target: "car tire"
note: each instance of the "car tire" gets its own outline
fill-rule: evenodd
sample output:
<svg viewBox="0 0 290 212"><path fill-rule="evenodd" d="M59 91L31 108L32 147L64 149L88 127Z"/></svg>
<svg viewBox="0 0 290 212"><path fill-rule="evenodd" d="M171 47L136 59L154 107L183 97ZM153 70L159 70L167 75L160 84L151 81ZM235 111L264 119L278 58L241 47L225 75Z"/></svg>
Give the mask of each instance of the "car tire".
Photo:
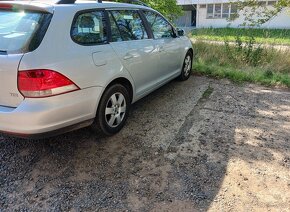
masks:
<svg viewBox="0 0 290 212"><path fill-rule="evenodd" d="M100 101L96 116L95 121L92 126L93 130L109 136L117 133L123 128L128 117L129 110L131 102L128 90L124 86L120 84L116 84L109 87L104 93Z"/></svg>
<svg viewBox="0 0 290 212"><path fill-rule="evenodd" d="M191 51L188 51L184 59L184 63L183 64L181 73L179 77L177 78L181 81L185 81L188 80L191 74L192 68L193 55Z"/></svg>

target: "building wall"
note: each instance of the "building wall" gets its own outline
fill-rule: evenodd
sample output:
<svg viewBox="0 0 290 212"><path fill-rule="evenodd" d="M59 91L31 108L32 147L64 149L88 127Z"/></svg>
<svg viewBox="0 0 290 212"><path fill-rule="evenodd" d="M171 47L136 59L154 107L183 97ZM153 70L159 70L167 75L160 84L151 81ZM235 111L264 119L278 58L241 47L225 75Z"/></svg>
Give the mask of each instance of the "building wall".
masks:
<svg viewBox="0 0 290 212"><path fill-rule="evenodd" d="M271 28L275 28L290 29L290 13L289 9L285 9L281 14L276 17L275 17L267 23L263 25L265 26L262 27Z"/></svg>
<svg viewBox="0 0 290 212"><path fill-rule="evenodd" d="M244 17L240 12L240 17L233 21L229 21L226 19L207 19L207 9L205 8L198 8L197 27L200 28L206 28L211 27L215 28L230 27L239 27L244 21ZM290 16L289 11L285 9L282 13L275 17L273 19L261 26L263 28L281 28L290 29Z"/></svg>
<svg viewBox="0 0 290 212"><path fill-rule="evenodd" d="M191 7L195 6L197 11L197 15L196 20L197 24L196 25L197 28L205 28L212 27L216 28L229 27L241 27L244 21L244 18L241 11L240 13L240 17L233 21L229 21L226 19L207 19L207 8L200 8L201 4L205 5L217 3L217 4L234 2L236 0L177 0L177 3L183 7L185 11L184 15L176 21L176 25L182 27L191 27ZM290 29L290 8L286 9L276 17L275 17L260 27L264 28L273 28Z"/></svg>
<svg viewBox="0 0 290 212"><path fill-rule="evenodd" d="M180 27L190 27L191 25L192 15L192 11L184 11L184 12L183 16L179 17L175 22L176 25Z"/></svg>

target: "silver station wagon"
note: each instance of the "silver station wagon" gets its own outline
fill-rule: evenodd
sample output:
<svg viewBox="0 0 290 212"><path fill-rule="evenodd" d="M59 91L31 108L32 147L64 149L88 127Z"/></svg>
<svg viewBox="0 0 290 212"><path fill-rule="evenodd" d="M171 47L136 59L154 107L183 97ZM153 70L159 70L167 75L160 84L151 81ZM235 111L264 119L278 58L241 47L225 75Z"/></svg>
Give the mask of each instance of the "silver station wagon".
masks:
<svg viewBox="0 0 290 212"><path fill-rule="evenodd" d="M120 131L126 122L130 105L171 80L177 78L183 81L190 77L192 64L193 52L191 43L182 30L177 30L158 12L145 5L137 4L124 4L112 2L61 0L57 2L47 1L0 1L0 132L18 137L31 138L44 138L88 126L107 135L112 135Z"/></svg>

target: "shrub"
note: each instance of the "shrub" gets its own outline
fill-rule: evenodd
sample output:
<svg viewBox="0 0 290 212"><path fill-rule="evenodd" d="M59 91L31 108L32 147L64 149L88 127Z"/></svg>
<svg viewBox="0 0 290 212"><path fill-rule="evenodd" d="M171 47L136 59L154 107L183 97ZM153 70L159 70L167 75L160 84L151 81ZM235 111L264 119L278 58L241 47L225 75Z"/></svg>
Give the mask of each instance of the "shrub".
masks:
<svg viewBox="0 0 290 212"><path fill-rule="evenodd" d="M225 40L224 45L208 43L200 41L194 42L195 56L195 62L193 65L194 70L198 73L220 78L227 78L237 82L246 82L244 81L259 83L265 85L284 85L290 87L290 50L285 49L277 50L273 48L263 48L255 43L251 37L247 42L242 42L240 38L236 36L236 41L234 45Z"/></svg>
<svg viewBox="0 0 290 212"><path fill-rule="evenodd" d="M236 62L241 61L249 65L251 65L255 67L259 65L262 61L264 50L261 46L260 44L256 44L254 36L249 36L244 43L241 38L238 34L237 36L233 47L232 47L227 39L224 41L225 45L225 50L229 58L230 59L235 61Z"/></svg>

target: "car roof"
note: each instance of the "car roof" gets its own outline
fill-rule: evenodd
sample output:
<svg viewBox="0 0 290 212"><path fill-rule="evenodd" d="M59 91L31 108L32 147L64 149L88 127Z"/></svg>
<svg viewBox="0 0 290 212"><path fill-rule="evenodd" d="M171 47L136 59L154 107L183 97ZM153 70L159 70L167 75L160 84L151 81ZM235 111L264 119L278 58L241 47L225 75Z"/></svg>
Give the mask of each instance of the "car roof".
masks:
<svg viewBox="0 0 290 212"><path fill-rule="evenodd" d="M96 2L98 1L90 1L81 0L77 1L73 4L70 5L75 5L79 7L89 7L89 6L97 8L133 8L140 9L140 8L144 9L148 8L147 9L150 7L147 7L140 5L124 3L112 2L108 1L104 1L101 3ZM55 4L58 6L63 6L68 5L70 4Z"/></svg>
<svg viewBox="0 0 290 212"><path fill-rule="evenodd" d="M0 9L2 4L6 5L7 4L15 6L16 8L23 9L34 10L48 12L53 13L54 6L50 3L51 4L47 3L50 2L45 0L43 1L19 1L21 0L15 1L2 1L0 0Z"/></svg>
<svg viewBox="0 0 290 212"><path fill-rule="evenodd" d="M150 8L145 6L133 4L123 3L105 1L101 3L96 2L98 1L79 0L74 3L70 4L58 4L56 3L60 0L19 0L13 1L10 0L6 1L0 1L0 3L8 3L26 6L37 7L42 8L46 8L49 10L50 7L70 7L72 6L80 8L87 8L91 7L96 8L127 8L146 9L152 9Z"/></svg>

